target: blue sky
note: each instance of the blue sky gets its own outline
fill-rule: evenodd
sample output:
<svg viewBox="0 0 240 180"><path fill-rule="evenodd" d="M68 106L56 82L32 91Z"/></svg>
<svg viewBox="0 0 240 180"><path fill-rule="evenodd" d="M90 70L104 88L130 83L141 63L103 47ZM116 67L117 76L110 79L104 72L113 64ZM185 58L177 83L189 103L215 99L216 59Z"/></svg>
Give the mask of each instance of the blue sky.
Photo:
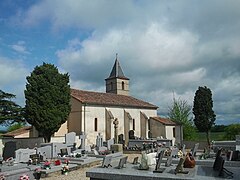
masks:
<svg viewBox="0 0 240 180"><path fill-rule="evenodd" d="M62 73L70 73L71 87L85 90L105 92L105 86L104 79L108 77L114 62L116 53L118 53L121 66L126 76L130 78L130 92L132 96L152 103L159 106L159 114L165 117L172 102L173 96L186 100L192 105L195 92L199 86L207 86L212 90L215 110L218 124L240 123L240 30L240 1L214 0L210 1L206 0L199 1L185 0L178 1L170 0L164 0L160 1L154 0L145 1L141 0L112 1L104 0L67 0L44 0L40 1L30 0L1 0L0 6L0 89L15 94L17 103L24 106L24 91L27 77L35 67L43 62L51 63L57 66Z"/></svg>

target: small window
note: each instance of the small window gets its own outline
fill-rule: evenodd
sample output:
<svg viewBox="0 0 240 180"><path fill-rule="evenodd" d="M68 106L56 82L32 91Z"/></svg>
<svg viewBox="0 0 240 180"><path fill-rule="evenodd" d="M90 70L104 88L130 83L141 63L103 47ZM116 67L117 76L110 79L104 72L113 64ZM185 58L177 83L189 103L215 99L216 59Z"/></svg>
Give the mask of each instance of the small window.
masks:
<svg viewBox="0 0 240 180"><path fill-rule="evenodd" d="M135 130L135 119L131 119L133 120L133 130Z"/></svg>
<svg viewBox="0 0 240 180"><path fill-rule="evenodd" d="M175 126L173 129L173 135L174 139L176 136L175 132L176 133L175 131Z"/></svg>
<svg viewBox="0 0 240 180"><path fill-rule="evenodd" d="M124 82L122 80L122 90L124 90Z"/></svg>
<svg viewBox="0 0 240 180"><path fill-rule="evenodd" d="M97 124L98 126L97 122L97 118L95 118L94 123L94 130L97 131L98 129Z"/></svg>

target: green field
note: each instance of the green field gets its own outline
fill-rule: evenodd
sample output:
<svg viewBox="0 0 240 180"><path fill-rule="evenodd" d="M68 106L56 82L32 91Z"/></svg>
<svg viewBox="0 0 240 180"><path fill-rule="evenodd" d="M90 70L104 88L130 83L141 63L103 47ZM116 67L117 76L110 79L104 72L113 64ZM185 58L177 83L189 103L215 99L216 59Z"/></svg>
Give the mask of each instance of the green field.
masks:
<svg viewBox="0 0 240 180"><path fill-rule="evenodd" d="M227 140L225 139L224 138L224 134L225 136L224 132L211 132L210 135L210 140L218 141ZM206 137L206 133L201 132L197 132L197 135L196 140L202 141L206 141L207 140Z"/></svg>

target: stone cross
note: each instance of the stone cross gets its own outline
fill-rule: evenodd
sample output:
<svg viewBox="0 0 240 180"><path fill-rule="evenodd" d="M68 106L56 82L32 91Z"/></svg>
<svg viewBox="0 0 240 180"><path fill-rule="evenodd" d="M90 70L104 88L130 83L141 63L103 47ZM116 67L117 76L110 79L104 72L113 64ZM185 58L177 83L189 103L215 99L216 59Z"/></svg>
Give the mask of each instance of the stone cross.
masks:
<svg viewBox="0 0 240 180"><path fill-rule="evenodd" d="M118 143L118 126L119 122L117 118L113 121L114 127L115 132L114 130L115 145L116 144Z"/></svg>
<svg viewBox="0 0 240 180"><path fill-rule="evenodd" d="M98 133L96 141L96 146L98 147L102 147L103 145L103 135L102 137L101 133Z"/></svg>
<svg viewBox="0 0 240 180"><path fill-rule="evenodd" d="M85 132L81 132L81 134L79 138L80 138L81 142L80 149L85 149L85 144L86 136Z"/></svg>

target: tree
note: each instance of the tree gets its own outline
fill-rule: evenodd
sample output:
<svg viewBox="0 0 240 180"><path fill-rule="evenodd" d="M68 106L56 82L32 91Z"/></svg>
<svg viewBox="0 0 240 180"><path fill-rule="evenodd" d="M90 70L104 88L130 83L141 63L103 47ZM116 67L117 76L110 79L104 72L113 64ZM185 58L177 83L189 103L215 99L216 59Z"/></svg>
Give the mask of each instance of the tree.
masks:
<svg viewBox="0 0 240 180"><path fill-rule="evenodd" d="M9 132L19 129L25 126L26 123L18 122L19 123L15 123L9 126L7 130Z"/></svg>
<svg viewBox="0 0 240 180"><path fill-rule="evenodd" d="M22 122L24 121L23 114L24 111L22 107L18 105L13 101L11 100L16 97L15 96L14 94L3 92L5 91L0 90L0 124L5 125L5 126L10 125L16 122Z"/></svg>
<svg viewBox="0 0 240 180"><path fill-rule="evenodd" d="M40 66L36 66L30 76L27 77L27 81L25 93L26 103L25 110L26 108L26 118L27 122L35 127L38 131L40 136L44 137L45 142L50 142L52 136L61 126L67 119L71 109L70 102L70 97L69 74L60 74L55 66L51 64L44 63Z"/></svg>
<svg viewBox="0 0 240 180"><path fill-rule="evenodd" d="M193 113L195 117L194 120L194 122L197 128L200 132L205 132L206 134L208 145L210 145L210 132L211 128L214 124L216 116L213 110L213 106L212 95L211 90L205 86L203 87L199 87L195 94L194 100Z"/></svg>
<svg viewBox="0 0 240 180"><path fill-rule="evenodd" d="M185 140L191 140L195 139L196 135L196 131L191 118L190 116L191 112L191 107L192 106L188 105L187 101L179 99L177 101L174 97L173 102L173 103L171 107L169 107L168 117L175 122L183 125L183 136Z"/></svg>
<svg viewBox="0 0 240 180"><path fill-rule="evenodd" d="M226 127L225 130L225 138L228 140L234 140L236 139L236 135L240 135L240 123L238 124L232 124Z"/></svg>

